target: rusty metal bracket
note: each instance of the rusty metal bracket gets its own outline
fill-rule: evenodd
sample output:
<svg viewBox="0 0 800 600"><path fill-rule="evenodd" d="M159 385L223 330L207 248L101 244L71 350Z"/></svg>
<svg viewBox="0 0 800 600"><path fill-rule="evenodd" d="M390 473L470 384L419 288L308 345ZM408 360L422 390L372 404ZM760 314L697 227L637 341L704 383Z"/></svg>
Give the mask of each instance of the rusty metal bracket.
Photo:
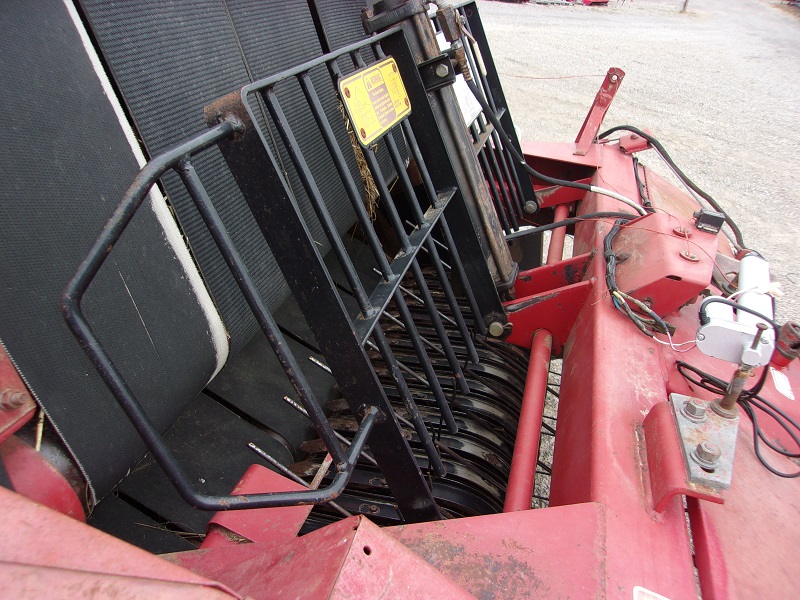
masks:
<svg viewBox="0 0 800 600"><path fill-rule="evenodd" d="M660 402L651 408L644 420L644 434L650 487L655 512L663 512L675 495L684 495L721 504L725 501L717 488L709 485L692 481L688 476L681 443L674 417L671 402Z"/></svg>
<svg viewBox="0 0 800 600"><path fill-rule="evenodd" d="M376 3L373 9L363 8L361 14L363 27L366 33L370 35L377 32L382 31L399 23L419 13L425 12L425 3L420 0L383 0Z"/></svg>
<svg viewBox="0 0 800 600"><path fill-rule="evenodd" d="M34 416L37 406L34 400L7 353L4 347L0 344L0 443L9 437L26 423Z"/></svg>
<svg viewBox="0 0 800 600"><path fill-rule="evenodd" d="M586 155L598 133L606 113L625 75L624 71L613 66L608 72L599 90L575 141L576 145L575 155Z"/></svg>

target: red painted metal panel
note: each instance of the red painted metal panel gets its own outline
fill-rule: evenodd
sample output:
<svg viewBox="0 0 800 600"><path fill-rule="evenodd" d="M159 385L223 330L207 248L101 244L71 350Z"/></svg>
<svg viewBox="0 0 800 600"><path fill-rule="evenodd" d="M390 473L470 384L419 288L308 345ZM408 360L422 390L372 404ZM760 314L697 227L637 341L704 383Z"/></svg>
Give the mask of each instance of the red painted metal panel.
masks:
<svg viewBox="0 0 800 600"><path fill-rule="evenodd" d="M505 304L508 320L512 325L512 332L505 341L530 349L533 334L536 330L545 328L549 330L553 337L553 355L560 355L579 310L589 296L594 281L583 281L572 285L510 302Z"/></svg>
<svg viewBox="0 0 800 600"><path fill-rule="evenodd" d="M36 502L75 519L85 521L85 516L82 504L76 493L67 480L36 450L13 435L0 445L0 457L16 492Z"/></svg>
<svg viewBox="0 0 800 600"><path fill-rule="evenodd" d="M207 534L201 547L208 548L246 542L268 542L295 538L313 507L309 506L286 507L238 511L218 512L210 521ZM299 491L306 488L260 465L252 465L245 473L231 494L246 494L265 493L275 491Z"/></svg>
<svg viewBox="0 0 800 600"><path fill-rule="evenodd" d="M386 530L431 564L479 598L525 599L530 598L601 598L621 595L607 583L605 564L607 547L605 534L606 512L602 505L585 504L394 527Z"/></svg>
<svg viewBox="0 0 800 600"><path fill-rule="evenodd" d="M515 283L514 291L517 298L522 298L546 292L582 281L587 271L589 262L593 257L590 253L572 257L551 265L547 265L526 271L520 273Z"/></svg>
<svg viewBox="0 0 800 600"><path fill-rule="evenodd" d="M564 246L566 235L566 227L561 227L552 231L548 250L546 264L551 265L561 261L563 257ZM565 204L561 204L555 207L554 214L554 222L564 221L569 215L569 206Z"/></svg>
<svg viewBox="0 0 800 600"><path fill-rule="evenodd" d="M221 584L204 578L75 520L35 503L20 495L0 487L0 503L4 507L0 514L0 523L4 531L13 531L13 535L5 535L0 538L0 571L32 579L34 586L30 592L24 590L28 596L40 598L41 594L33 595L39 588L33 573L41 574L41 581L52 581L53 588L45 592L44 597L54 597L60 585L55 579L61 577L75 584L75 591L85 591L90 582L111 587L101 589L124 591L132 597L143 597L141 590L154 592L164 584L168 594L174 584L202 586L196 593L186 586L180 589L202 598L203 589L240 597ZM2 578L4 588L10 581L6 578ZM75 597L80 594L74 593L66 596Z"/></svg>
<svg viewBox="0 0 800 600"><path fill-rule="evenodd" d="M267 544L245 544L173 554L165 558L211 578L216 579L253 598L423 598L433 596L444 599L471 598L471 595L399 542L392 536L363 517L351 517L294 540Z"/></svg>

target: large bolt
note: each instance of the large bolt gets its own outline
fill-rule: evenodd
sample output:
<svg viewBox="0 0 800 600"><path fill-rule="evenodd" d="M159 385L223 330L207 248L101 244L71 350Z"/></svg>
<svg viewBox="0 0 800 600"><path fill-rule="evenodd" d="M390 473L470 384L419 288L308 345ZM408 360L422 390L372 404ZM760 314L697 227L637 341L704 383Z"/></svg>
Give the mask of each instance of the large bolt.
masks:
<svg viewBox="0 0 800 600"><path fill-rule="evenodd" d="M488 330L489 334L494 337L501 337L503 334L505 329L503 324L497 321L494 321L489 325Z"/></svg>
<svg viewBox="0 0 800 600"><path fill-rule="evenodd" d="M692 456L699 465L705 470L711 471L715 470L718 465L722 454L720 446L714 442L709 441L705 441L698 444L692 453Z"/></svg>
<svg viewBox="0 0 800 600"><path fill-rule="evenodd" d="M436 67L435 72L436 76L440 78L445 78L449 75L449 70L446 64L441 63Z"/></svg>
<svg viewBox="0 0 800 600"><path fill-rule="evenodd" d="M7 411L16 409L23 405L31 396L26 392L10 388L0 392L0 410Z"/></svg>
<svg viewBox="0 0 800 600"><path fill-rule="evenodd" d="M683 405L683 412L685 416L694 421L702 421L706 419L706 406L704 401L696 398L692 398Z"/></svg>
<svg viewBox="0 0 800 600"><path fill-rule="evenodd" d="M538 209L538 205L533 201L529 200L525 202L524 209L526 213L530 214L535 213Z"/></svg>

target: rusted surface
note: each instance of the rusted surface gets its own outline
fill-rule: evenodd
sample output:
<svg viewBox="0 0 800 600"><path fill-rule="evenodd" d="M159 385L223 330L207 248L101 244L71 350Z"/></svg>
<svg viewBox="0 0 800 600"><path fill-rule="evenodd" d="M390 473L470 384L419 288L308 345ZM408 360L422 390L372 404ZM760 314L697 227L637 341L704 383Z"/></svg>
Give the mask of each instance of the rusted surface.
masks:
<svg viewBox="0 0 800 600"><path fill-rule="evenodd" d="M518 512L425 524L400 526L386 529L404 544L477 597L485 600L525 598L582 598L603 597L604 575L604 510L596 504L571 506ZM569 557L569 576L565 576L565 557Z"/></svg>
<svg viewBox="0 0 800 600"><path fill-rule="evenodd" d="M593 258L594 253L586 253L563 260L551 265L546 265L533 269L521 272L518 277L514 289L516 298L520 299L577 283L583 280L587 272L590 262Z"/></svg>
<svg viewBox="0 0 800 600"><path fill-rule="evenodd" d="M0 344L0 443L17 431L34 416L36 409L36 404L6 352L4 347Z"/></svg>

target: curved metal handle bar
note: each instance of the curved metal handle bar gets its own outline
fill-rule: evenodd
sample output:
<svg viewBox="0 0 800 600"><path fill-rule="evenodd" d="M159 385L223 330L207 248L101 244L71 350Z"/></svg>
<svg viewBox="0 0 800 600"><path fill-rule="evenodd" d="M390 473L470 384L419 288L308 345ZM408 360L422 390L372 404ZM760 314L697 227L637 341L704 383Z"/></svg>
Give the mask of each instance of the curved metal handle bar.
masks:
<svg viewBox="0 0 800 600"><path fill-rule="evenodd" d="M142 439L183 499L195 508L212 511L261 508L323 503L336 498L346 486L379 413L376 407L368 407L346 457L337 442L329 451L336 457L342 457L337 462L337 472L330 486L320 489L295 492L277 492L258 494L219 496L209 496L195 491L143 408L97 338L82 312L81 302L89 286L153 186L167 170L188 159L192 155L242 130L242 124L235 120L226 120L198 136L165 152L148 162L136 177L84 261L67 287L62 298L62 313L68 326Z"/></svg>

